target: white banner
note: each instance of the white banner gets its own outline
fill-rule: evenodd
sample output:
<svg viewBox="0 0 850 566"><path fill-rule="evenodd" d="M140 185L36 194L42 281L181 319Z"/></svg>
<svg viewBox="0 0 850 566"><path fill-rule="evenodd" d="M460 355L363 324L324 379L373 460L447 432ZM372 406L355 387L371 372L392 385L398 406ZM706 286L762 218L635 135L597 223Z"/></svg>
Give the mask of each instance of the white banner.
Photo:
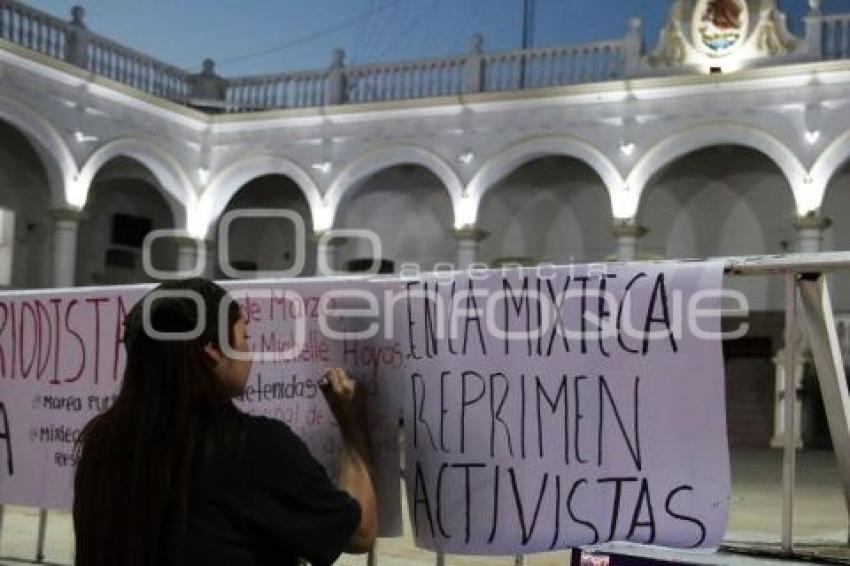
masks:
<svg viewBox="0 0 850 566"><path fill-rule="evenodd" d="M725 532L730 486L719 313L722 264L583 265L547 270L532 269L441 278L436 276L406 283L406 298L395 315L407 359L404 375L407 498L417 545L430 549L469 554L511 554L550 550L621 540L679 547L716 546Z"/></svg>
<svg viewBox="0 0 850 566"><path fill-rule="evenodd" d="M722 264L695 264L599 265L427 277L420 280L368 281L349 279L237 283L226 285L249 315L252 346L258 357L240 406L248 412L268 415L288 423L333 475L338 471L340 437L316 383L324 367L348 368L369 392L371 439L376 460L382 535L400 534L399 458L396 425L403 404L405 418L407 498L417 545L452 553L517 554L621 540L684 547L718 545L725 530L730 486L719 313ZM74 439L87 420L109 406L119 386L124 360L121 331L124 314L149 287L135 287L11 293L0 297L0 503L66 508L70 505ZM301 341L294 361L279 355Z"/></svg>

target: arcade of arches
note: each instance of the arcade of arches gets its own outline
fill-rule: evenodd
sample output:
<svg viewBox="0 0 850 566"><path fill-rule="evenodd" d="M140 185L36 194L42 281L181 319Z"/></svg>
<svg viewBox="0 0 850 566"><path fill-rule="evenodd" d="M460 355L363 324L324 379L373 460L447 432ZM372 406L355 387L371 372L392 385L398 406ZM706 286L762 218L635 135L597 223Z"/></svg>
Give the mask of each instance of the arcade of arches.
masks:
<svg viewBox="0 0 850 566"><path fill-rule="evenodd" d="M334 228L372 230L379 238L384 269L397 271L414 264L425 270L448 264L476 262L488 265L587 262L636 259L684 258L850 249L850 165L842 166L829 182L820 216L798 219L792 190L779 166L761 152L734 143L705 146L678 158L656 171L645 186L634 223L614 223L607 186L595 169L578 158L556 155L535 156L521 163L487 189L481 198L475 226L455 229L453 197L439 176L421 164L395 163L366 176L344 192L333 222ZM8 290L62 285L56 255L70 253L75 265L73 285L119 284L152 281L142 267L141 244L151 230L179 227L185 211L147 166L129 156L114 156L95 173L82 211L73 213L54 204L43 155L23 131L0 121L0 283ZM763 277L729 282L751 299L750 334L726 347L731 442L748 445L767 445L773 436L774 356L781 345L782 282ZM368 241L344 238L317 249L310 199L296 180L280 173L256 176L234 190L221 215L245 209L289 210L305 221L303 276L316 274L319 253L339 270L355 270L371 252ZM293 225L274 218L236 218L227 233L231 266L245 273L291 269L298 259ZM186 262L180 243L160 240L151 253L158 269L174 269ZM819 410L810 410L802 441L816 446L826 436ZM850 312L850 276L834 277L834 306L838 312ZM212 221L209 240L214 243L220 222ZM224 278L221 268L207 273Z"/></svg>

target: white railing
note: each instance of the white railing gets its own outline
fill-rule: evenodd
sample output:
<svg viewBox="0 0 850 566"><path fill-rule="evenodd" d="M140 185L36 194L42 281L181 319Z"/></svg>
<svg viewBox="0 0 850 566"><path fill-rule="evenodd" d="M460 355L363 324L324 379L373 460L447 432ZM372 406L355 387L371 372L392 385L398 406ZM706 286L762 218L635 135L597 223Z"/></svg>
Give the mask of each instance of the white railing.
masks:
<svg viewBox="0 0 850 566"><path fill-rule="evenodd" d="M304 72L259 76L238 77L229 80L225 95L226 107L234 111L250 111L276 108L324 106L325 102L327 71L308 71Z"/></svg>
<svg viewBox="0 0 850 566"><path fill-rule="evenodd" d="M343 67L326 71L291 73L230 79L226 97L226 107L243 111L273 108L319 106L330 102L360 103L458 95L468 92L500 91L612 80L624 77L624 41L608 41L571 46L562 46L419 60ZM339 73L340 81L328 80L335 71Z"/></svg>
<svg viewBox="0 0 850 566"><path fill-rule="evenodd" d="M179 102L236 112L398 100L600 82L653 74L642 46L643 32L639 18L630 19L628 32L620 39L582 44L497 52L482 52L482 37L475 36L470 53L450 57L350 66L344 66L344 53L337 49L329 69L226 78L216 75L211 61L199 75L167 64L89 31L83 22L84 12L80 7L72 10L73 21L67 22L13 0L0 0L0 39L66 62L156 96ZM850 14L822 15L816 5L806 18L806 33L796 53L810 60L850 59Z"/></svg>
<svg viewBox="0 0 850 566"><path fill-rule="evenodd" d="M480 37L472 52L463 55L420 60L349 66L342 65L342 53L330 69L231 78L226 80L214 75L198 75L157 60L91 32L84 26L82 10L74 14L74 21L67 22L12 0L0 0L0 38L81 67L97 75L106 77L153 95L185 103L197 99L195 87L204 80L222 81L222 108L235 113L280 108L314 107L332 104L359 103L457 95L468 93L554 86L614 79L624 76L625 61L628 55L624 40L491 53L482 53Z"/></svg>
<svg viewBox="0 0 850 566"><path fill-rule="evenodd" d="M6 2L0 1L0 38L46 55L59 59L66 59L66 31L69 26L67 22L48 14L15 2Z"/></svg>
<svg viewBox="0 0 850 566"><path fill-rule="evenodd" d="M67 22L48 14L14 1L0 0L0 38L54 58L68 62L92 72L157 96L182 102L188 100L191 93L192 75L188 72L160 61L113 41L88 31L82 23L83 11L78 12L79 22Z"/></svg>
<svg viewBox="0 0 850 566"><path fill-rule="evenodd" d="M89 71L157 96L181 102L190 99L192 88L192 78L190 73L147 56L107 39L90 34L88 40L87 49L86 66Z"/></svg>
<svg viewBox="0 0 850 566"><path fill-rule="evenodd" d="M822 43L821 47L822 51L822 57L825 59L841 59L850 58L850 14L833 14L835 15L822 16Z"/></svg>
<svg viewBox="0 0 850 566"><path fill-rule="evenodd" d="M345 101L355 103L418 98L437 96L455 95L463 92L463 76L467 56L454 57L348 67L343 70Z"/></svg>
<svg viewBox="0 0 850 566"><path fill-rule="evenodd" d="M591 82L598 82L620 78L624 76L625 52L623 41L607 41L577 45L548 47L488 54L484 55L484 91L497 91L555 86Z"/></svg>

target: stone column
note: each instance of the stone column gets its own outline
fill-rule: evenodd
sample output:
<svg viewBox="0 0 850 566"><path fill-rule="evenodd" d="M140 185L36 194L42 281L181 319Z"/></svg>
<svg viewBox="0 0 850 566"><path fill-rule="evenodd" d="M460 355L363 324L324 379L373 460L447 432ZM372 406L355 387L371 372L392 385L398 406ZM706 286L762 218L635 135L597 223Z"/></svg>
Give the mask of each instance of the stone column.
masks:
<svg viewBox="0 0 850 566"><path fill-rule="evenodd" d="M217 106L224 103L227 93L228 81L215 73L215 64L212 59L206 58L202 64L202 71L191 76L191 97L194 102L201 106Z"/></svg>
<svg viewBox="0 0 850 566"><path fill-rule="evenodd" d="M52 286L59 288L73 287L75 283L75 275L77 248L77 234L79 223L84 217L81 211L73 209L57 209L53 211L54 222L53 245L53 265Z"/></svg>
<svg viewBox="0 0 850 566"><path fill-rule="evenodd" d="M614 232L617 242L617 247L616 256L618 261L635 261L638 256L638 245L639 239L649 231L644 227L632 222L615 222L614 228Z"/></svg>
<svg viewBox="0 0 850 566"><path fill-rule="evenodd" d="M641 19L636 17L629 18L629 29L624 41L625 63L625 77L631 77L637 75L641 64L643 53L643 24Z"/></svg>
<svg viewBox="0 0 850 566"><path fill-rule="evenodd" d="M471 48L466 60L464 67L463 80L463 91L466 93L477 93L482 91L483 81L483 36L479 33L475 33L471 39Z"/></svg>
<svg viewBox="0 0 850 566"><path fill-rule="evenodd" d="M458 243L456 270L466 270L473 264L477 262L478 251L480 244L490 233L470 226L462 228L456 229L452 232Z"/></svg>
<svg viewBox="0 0 850 566"><path fill-rule="evenodd" d="M316 276L333 276L335 272L340 270L338 263L339 248L348 240L344 237L336 237L328 238L324 236L324 232L318 231L313 233L313 237L317 243L317 251ZM323 268L331 270L330 272L324 271Z"/></svg>
<svg viewBox="0 0 850 566"><path fill-rule="evenodd" d="M346 98L345 63L345 52L342 48L338 47L332 51L332 60L328 72L328 79L326 83L325 102L326 105L336 105L344 103Z"/></svg>
<svg viewBox="0 0 850 566"><path fill-rule="evenodd" d="M800 253L816 253L821 251L823 233L831 224L831 220L822 216L812 215L797 218L795 225L797 232L797 251Z"/></svg>
<svg viewBox="0 0 850 566"><path fill-rule="evenodd" d="M190 272L195 270L198 262L203 262L203 267L199 276L209 278L214 278L213 247L211 241L184 237L186 238L176 238L177 270L182 271ZM199 258L199 251L204 256Z"/></svg>
<svg viewBox="0 0 850 566"><path fill-rule="evenodd" d="M823 57L823 51L822 47L823 37L823 18L820 8L821 0L809 0L809 13L804 17L805 26L806 53L814 59L819 59Z"/></svg>
<svg viewBox="0 0 850 566"><path fill-rule="evenodd" d="M83 7L79 5L74 5L71 10L71 19L66 38L66 61L71 64L84 69L88 69L88 56L89 34L84 21L85 15L85 11Z"/></svg>

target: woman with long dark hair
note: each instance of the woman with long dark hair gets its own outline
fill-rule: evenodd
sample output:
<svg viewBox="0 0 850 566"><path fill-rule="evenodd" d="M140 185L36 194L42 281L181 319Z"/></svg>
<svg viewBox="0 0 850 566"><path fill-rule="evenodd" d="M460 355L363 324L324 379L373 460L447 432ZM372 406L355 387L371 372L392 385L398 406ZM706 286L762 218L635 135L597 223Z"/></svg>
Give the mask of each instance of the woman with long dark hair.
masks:
<svg viewBox="0 0 850 566"><path fill-rule="evenodd" d="M73 513L77 566L166 566L179 564L250 566L297 564L302 558L314 564L330 564L343 552L366 552L373 546L377 528L376 497L368 463L365 432L356 384L340 369L329 370L323 392L340 426L344 444L339 490L300 440L284 423L241 413L231 400L242 393L250 372L251 362L228 357L219 341L219 323L227 326L231 349L248 352L247 320L222 288L203 278L161 284L156 290L196 292L203 299L205 324L197 339L159 340L145 329L142 299L129 311L125 324L126 365L121 390L111 407L88 423L78 440ZM154 331L171 333L188 332L196 328L199 314L197 304L187 296L157 297L150 302L149 321ZM227 320L218 320L221 301L228 301Z"/></svg>

